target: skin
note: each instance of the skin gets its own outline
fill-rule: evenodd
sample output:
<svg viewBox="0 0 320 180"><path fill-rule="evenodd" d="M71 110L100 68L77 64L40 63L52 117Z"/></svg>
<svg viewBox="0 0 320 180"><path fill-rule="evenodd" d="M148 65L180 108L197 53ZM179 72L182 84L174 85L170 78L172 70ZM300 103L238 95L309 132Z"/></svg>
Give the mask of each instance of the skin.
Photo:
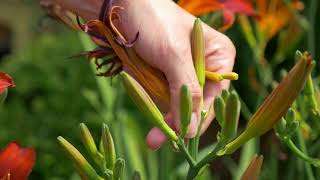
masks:
<svg viewBox="0 0 320 180"><path fill-rule="evenodd" d="M195 136L199 122L200 109L199 106L202 94L197 79L192 60L190 38L195 17L181 8L170 0L115 0L114 5L124 6L124 10L117 9L116 11L119 15L119 19L113 22L127 40L134 39L136 33L139 31L140 35L134 47L137 53L151 65L162 71L165 75L169 83L171 99L169 110L165 117L167 123L174 129L179 131L180 127L179 114L179 97L180 87L184 84L188 85L192 94L193 104L193 114L187 137L190 138ZM233 44L228 37L221 33L204 24L203 25L205 44L206 70L217 72L231 72L233 67L236 53L235 48ZM87 20L96 19L101 5L101 0L56 0L61 6L78 14ZM229 81L225 80L220 83L206 82L203 94L204 98L204 109L208 110L216 95L229 86ZM167 140L164 134L158 128L152 128L146 138L147 145L152 149L157 149ZM214 118L214 113L209 110L209 114L204 122L202 133L205 131Z"/></svg>

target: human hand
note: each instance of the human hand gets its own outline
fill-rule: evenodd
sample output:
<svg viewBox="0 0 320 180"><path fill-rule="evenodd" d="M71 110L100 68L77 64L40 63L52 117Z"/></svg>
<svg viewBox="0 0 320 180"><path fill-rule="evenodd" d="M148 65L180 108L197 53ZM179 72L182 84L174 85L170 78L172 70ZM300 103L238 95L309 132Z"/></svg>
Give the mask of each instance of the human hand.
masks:
<svg viewBox="0 0 320 180"><path fill-rule="evenodd" d="M180 127L179 108L179 99L180 87L184 84L188 85L192 94L193 104L193 113L187 136L189 139L196 135L200 119L200 102L202 94L196 75L192 59L190 37L195 17L184 10L170 0L115 0L114 5L124 7L124 10L117 9L119 18L113 22L127 40L134 39L138 31L140 35L133 47L139 55L151 65L164 73L169 83L170 93L171 100L169 110L165 117L166 122L174 129L179 131ZM228 37L203 24L205 44L206 70L216 72L231 72L234 64L235 53L235 49ZM85 19L89 20L97 18L102 1L98 0L55 0L64 7L78 14ZM205 86L203 94L204 98L204 110L208 110L216 95L229 86L229 81L225 80L220 83L214 83L207 80ZM153 149L159 148L166 140L166 136L157 128L153 128L147 136L146 141L149 147ZM211 110L203 125L202 132L204 132L214 118L214 114Z"/></svg>

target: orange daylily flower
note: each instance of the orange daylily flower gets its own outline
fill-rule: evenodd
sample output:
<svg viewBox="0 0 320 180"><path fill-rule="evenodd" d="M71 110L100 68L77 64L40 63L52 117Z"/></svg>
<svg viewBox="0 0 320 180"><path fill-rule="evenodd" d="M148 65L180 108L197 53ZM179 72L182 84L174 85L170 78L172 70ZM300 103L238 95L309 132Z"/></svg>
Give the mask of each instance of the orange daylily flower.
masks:
<svg viewBox="0 0 320 180"><path fill-rule="evenodd" d="M266 37L266 39L271 39L275 35L283 28L288 25L290 21L294 16L294 12L297 10L302 10L303 8L303 4L299 0L295 0L290 3L286 3L285 1L281 0L257 0L256 2L258 14L257 20L257 24L259 29Z"/></svg>
<svg viewBox="0 0 320 180"><path fill-rule="evenodd" d="M231 26L234 22L235 18L235 14L240 13L238 14L243 14L249 16L251 16L255 14L252 4L249 0L181 0L177 2L180 6L194 15L197 16L203 15L211 12L222 11L223 11L224 20L224 24L221 30L225 30Z"/></svg>
<svg viewBox="0 0 320 180"><path fill-rule="evenodd" d="M0 152L0 180L26 180L31 172L32 169L35 163L36 156L33 148L27 148L25 149L20 147L17 143L13 142L9 144L8 144L6 148Z"/></svg>
<svg viewBox="0 0 320 180"><path fill-rule="evenodd" d="M13 87L14 85L14 83L12 79L8 74L1 72L0 73L0 94L4 92L5 90L6 89L10 87Z"/></svg>

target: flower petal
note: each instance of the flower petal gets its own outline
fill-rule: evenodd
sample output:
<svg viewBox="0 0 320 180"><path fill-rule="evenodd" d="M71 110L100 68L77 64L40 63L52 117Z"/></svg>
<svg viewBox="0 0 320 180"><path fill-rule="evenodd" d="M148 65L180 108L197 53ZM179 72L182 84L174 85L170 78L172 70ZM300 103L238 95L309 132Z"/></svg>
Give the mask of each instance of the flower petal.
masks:
<svg viewBox="0 0 320 180"><path fill-rule="evenodd" d="M4 90L10 87L13 87L14 85L14 83L12 79L8 74L1 72L0 73L0 94L4 92Z"/></svg>
<svg viewBox="0 0 320 180"><path fill-rule="evenodd" d="M30 174L35 162L36 157L35 152L33 148L29 148L23 149L16 143L12 142L2 151L0 153L0 177L8 176L6 175L10 172L10 179L13 180L26 180L29 175Z"/></svg>

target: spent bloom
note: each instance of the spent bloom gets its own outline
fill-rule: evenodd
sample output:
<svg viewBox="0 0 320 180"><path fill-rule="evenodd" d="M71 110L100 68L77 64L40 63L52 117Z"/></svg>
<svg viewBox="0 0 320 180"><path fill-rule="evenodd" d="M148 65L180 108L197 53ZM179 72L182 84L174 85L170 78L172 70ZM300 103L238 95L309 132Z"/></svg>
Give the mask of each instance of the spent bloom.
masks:
<svg viewBox="0 0 320 180"><path fill-rule="evenodd" d="M13 142L12 142L5 147L0 153L0 180L26 180L31 172L34 165L35 164L36 156L35 152L33 148L21 148L17 143Z"/></svg>

